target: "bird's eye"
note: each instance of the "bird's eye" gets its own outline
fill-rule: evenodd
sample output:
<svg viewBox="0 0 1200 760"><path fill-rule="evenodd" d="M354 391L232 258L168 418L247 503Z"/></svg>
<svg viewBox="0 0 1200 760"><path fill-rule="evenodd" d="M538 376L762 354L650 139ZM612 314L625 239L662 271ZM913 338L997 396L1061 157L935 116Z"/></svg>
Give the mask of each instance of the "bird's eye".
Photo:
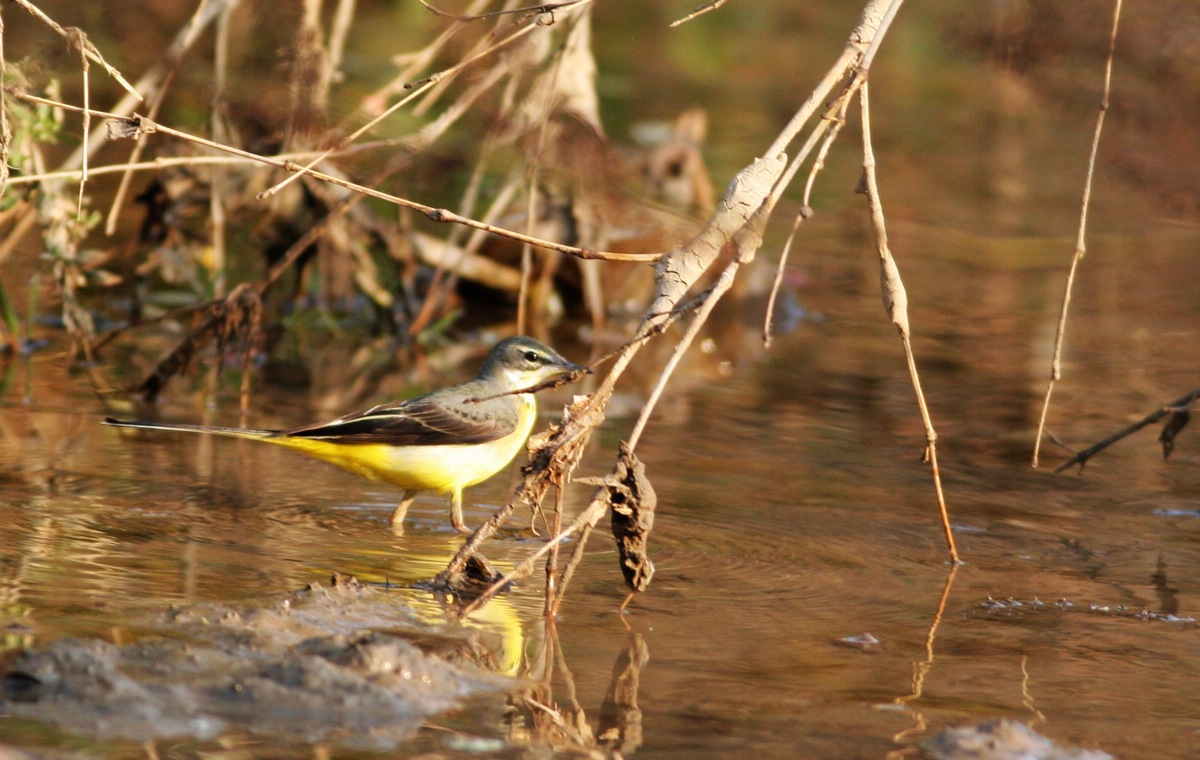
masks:
<svg viewBox="0 0 1200 760"><path fill-rule="evenodd" d="M524 353L524 358L527 362L534 363L539 363L541 359L540 355L535 351L529 350Z"/></svg>

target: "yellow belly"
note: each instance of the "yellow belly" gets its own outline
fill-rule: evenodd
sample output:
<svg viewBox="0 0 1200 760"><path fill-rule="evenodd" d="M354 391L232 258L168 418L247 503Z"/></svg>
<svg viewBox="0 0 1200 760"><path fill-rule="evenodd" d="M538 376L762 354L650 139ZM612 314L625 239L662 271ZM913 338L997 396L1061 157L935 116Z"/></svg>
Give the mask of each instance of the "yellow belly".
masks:
<svg viewBox="0 0 1200 760"><path fill-rule="evenodd" d="M295 450L328 462L366 478L387 482L408 490L432 490L448 494L458 493L464 488L488 479L507 466L522 449L536 419L536 407L531 396L522 396L517 428L508 436L481 444L453 445L395 446L380 444L348 444L296 437L265 438L261 440Z"/></svg>

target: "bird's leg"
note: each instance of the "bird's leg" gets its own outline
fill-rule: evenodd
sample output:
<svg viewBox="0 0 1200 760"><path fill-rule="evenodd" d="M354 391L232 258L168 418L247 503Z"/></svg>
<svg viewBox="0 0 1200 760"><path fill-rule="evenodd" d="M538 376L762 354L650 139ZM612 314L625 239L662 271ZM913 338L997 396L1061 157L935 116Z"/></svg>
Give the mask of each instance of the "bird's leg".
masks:
<svg viewBox="0 0 1200 760"><path fill-rule="evenodd" d="M403 535L403 521L409 508L419 491L415 490L405 490L401 500L392 513L390 520L391 526L394 534L399 535Z"/></svg>
<svg viewBox="0 0 1200 760"><path fill-rule="evenodd" d="M473 532L465 525L462 514L462 492L460 488L451 494L451 511L450 520L453 527L461 533L470 534Z"/></svg>

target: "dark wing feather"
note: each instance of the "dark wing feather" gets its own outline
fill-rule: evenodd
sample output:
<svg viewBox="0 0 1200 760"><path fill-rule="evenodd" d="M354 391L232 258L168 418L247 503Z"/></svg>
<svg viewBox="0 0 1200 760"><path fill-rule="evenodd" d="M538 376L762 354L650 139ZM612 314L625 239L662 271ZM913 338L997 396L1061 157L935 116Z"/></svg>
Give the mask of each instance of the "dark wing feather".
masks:
<svg viewBox="0 0 1200 760"><path fill-rule="evenodd" d="M467 396L456 394L450 399L439 399L439 392L402 402L380 405L366 411L347 415L331 422L307 426L282 432L281 436L316 438L339 443L385 444L398 446L484 443L501 438L513 432L516 426L517 410L514 403L499 404L492 403L472 404L462 402Z"/></svg>

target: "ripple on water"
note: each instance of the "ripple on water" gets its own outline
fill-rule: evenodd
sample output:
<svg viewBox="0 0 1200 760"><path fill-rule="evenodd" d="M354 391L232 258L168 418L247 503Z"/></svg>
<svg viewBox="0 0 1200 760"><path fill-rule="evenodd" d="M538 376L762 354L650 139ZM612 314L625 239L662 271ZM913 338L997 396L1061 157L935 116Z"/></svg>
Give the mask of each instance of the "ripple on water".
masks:
<svg viewBox="0 0 1200 760"><path fill-rule="evenodd" d="M687 583L689 595L712 597L735 594L744 599L759 598L769 605L796 603L827 608L844 606L848 599L863 599L864 590L869 592L866 598L883 609L912 592L912 576L918 574L937 584L943 575L944 551L936 544L941 532L934 522L896 519L889 523L872 519L867 508L856 510L836 505L788 504L737 512L726 510L665 520L651 537L651 552L657 568L656 582L664 586Z"/></svg>

